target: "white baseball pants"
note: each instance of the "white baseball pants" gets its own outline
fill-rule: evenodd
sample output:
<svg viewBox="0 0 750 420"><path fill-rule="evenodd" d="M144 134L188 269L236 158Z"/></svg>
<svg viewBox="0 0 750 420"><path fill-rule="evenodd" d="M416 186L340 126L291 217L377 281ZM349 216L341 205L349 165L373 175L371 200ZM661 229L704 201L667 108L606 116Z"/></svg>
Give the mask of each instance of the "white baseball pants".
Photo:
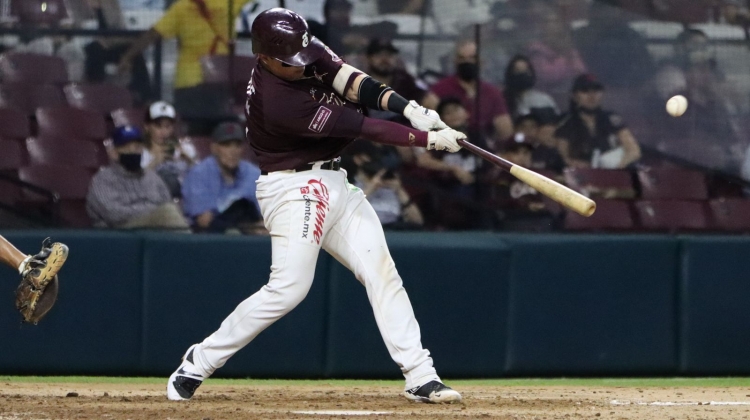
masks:
<svg viewBox="0 0 750 420"><path fill-rule="evenodd" d="M432 380L439 380L428 351L422 347L419 327L410 302L388 250L382 227L377 216L361 190L348 184L345 171L313 170L300 172L280 171L261 176L257 183L257 195L265 224L272 238L272 261L270 281L257 292L241 303L222 323L219 329L194 348L194 365L207 376L224 365L229 358L250 342L262 331L296 307L306 296L312 284L318 255L321 247L354 273L356 277L365 287L380 332L392 358L402 370L406 380L406 389L420 386Z"/></svg>

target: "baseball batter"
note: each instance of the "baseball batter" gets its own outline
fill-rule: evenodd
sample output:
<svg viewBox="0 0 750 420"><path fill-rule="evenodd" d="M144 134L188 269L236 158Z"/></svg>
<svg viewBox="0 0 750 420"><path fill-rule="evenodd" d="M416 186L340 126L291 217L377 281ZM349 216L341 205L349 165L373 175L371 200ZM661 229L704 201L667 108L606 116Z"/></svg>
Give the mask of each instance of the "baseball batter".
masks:
<svg viewBox="0 0 750 420"><path fill-rule="evenodd" d="M255 19L251 31L254 52L258 59L247 88L247 137L258 158L262 174L257 182L257 195L265 225L272 238L272 261L270 281L256 293L241 303L222 323L219 329L202 342L188 348L181 364L168 380L167 393L170 400L189 400L201 383L262 331L289 312L303 300L311 287L319 251L323 249L352 271L365 288L383 339L392 358L401 369L406 381L404 396L410 400L434 403L461 401L460 394L443 384L437 374L428 350L422 347L419 327L408 298L387 247L383 231L376 214L361 190L347 183L345 173L339 169L340 152L356 137L398 146L420 146L432 150L460 151L457 140L465 138L464 134L448 128L434 112L407 101L388 87L345 63L323 43L309 34L307 22L295 12L276 7L263 12ZM402 113L416 129L365 117L365 107Z"/></svg>

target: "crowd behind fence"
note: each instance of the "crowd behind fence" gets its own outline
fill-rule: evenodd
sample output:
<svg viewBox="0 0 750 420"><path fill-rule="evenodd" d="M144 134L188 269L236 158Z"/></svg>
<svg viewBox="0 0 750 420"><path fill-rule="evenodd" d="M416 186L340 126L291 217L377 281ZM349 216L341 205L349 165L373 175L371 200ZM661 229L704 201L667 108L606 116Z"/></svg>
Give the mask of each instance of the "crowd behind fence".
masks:
<svg viewBox="0 0 750 420"><path fill-rule="evenodd" d="M351 63L424 105L438 110L447 124L466 131L472 141L606 201L604 207L645 229L667 200L705 200L683 223L658 228L716 228L716 206L745 205L743 185L750 175L750 13L744 0L659 1L639 0L171 0L0 0L0 48L6 54L0 64L3 76L0 100L4 107L22 108L29 120L28 137L40 136L39 108L66 104L86 109L86 85L105 84L127 90L129 97L118 103L115 93L103 93L110 101L93 101L106 116L105 138L123 115L145 113L154 102L163 100L176 107L176 131L181 143L203 144L221 121L243 121L245 89L254 61L249 33L254 17L267 8L282 6L296 11L309 20L310 31ZM576 226L579 221L520 184L466 153L450 156L356 144L347 154L367 155L381 166L360 168L345 156L352 182L371 191L391 189L403 200L380 201L375 207L392 228L548 230ZM29 93L28 71L14 79L24 64L6 57L17 55L56 56L64 62L63 76L30 84L47 86ZM672 179L669 169L699 171L706 192L648 196L657 178ZM667 114L666 102L677 94L687 98L687 109L678 117ZM599 219L593 227L628 228ZM375 112L374 117L398 120L398 116ZM21 80L27 95L12 93ZM42 65L38 78L49 77L48 65ZM199 147L198 159L210 155L210 149ZM37 159L27 143L31 156L19 159L33 162ZM105 164L107 149L96 152ZM18 106L18 96L31 96Z"/></svg>

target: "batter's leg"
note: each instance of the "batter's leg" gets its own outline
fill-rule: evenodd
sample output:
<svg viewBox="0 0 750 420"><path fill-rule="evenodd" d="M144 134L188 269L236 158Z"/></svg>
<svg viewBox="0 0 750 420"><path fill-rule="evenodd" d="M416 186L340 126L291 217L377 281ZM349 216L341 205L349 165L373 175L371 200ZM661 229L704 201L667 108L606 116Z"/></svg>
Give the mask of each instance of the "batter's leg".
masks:
<svg viewBox="0 0 750 420"><path fill-rule="evenodd" d="M357 279L364 285L383 339L391 356L401 369L406 379L406 389L412 389L439 379L428 351L422 347L420 332L411 304L387 247L382 227L375 212L361 191L350 192L345 213L332 228L323 244L323 248L354 273Z"/></svg>

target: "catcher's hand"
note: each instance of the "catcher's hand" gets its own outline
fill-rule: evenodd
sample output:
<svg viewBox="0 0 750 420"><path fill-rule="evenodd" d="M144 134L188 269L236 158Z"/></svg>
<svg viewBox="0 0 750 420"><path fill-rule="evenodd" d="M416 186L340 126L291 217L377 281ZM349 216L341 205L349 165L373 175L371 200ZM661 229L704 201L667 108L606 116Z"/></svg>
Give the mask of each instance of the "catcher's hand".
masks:
<svg viewBox="0 0 750 420"><path fill-rule="evenodd" d="M41 250L37 255L26 257L19 269L22 279L16 290L16 307L20 312L25 322L36 324L42 319L55 303L58 292L58 281L57 274L68 257L68 247L61 243L52 243L49 237L43 241Z"/></svg>

